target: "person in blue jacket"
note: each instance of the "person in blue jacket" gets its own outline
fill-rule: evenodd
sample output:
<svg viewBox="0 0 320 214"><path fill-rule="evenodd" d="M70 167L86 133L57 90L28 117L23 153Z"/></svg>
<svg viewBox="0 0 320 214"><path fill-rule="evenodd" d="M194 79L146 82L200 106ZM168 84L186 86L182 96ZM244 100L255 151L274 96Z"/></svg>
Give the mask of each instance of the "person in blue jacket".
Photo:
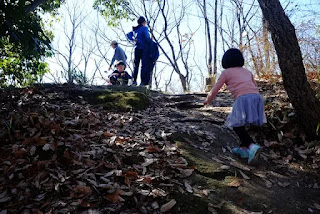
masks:
<svg viewBox="0 0 320 214"><path fill-rule="evenodd" d="M148 54L148 44L150 40L151 42L150 34L147 26L146 25L146 21L144 17L140 16L138 19L138 26L133 27L133 31L129 33L126 35L128 39L135 42L134 61L133 81L133 85L137 85L137 78L139 66L141 60L141 85L149 85L150 81L150 76L152 68L151 69L152 65L150 62Z"/></svg>

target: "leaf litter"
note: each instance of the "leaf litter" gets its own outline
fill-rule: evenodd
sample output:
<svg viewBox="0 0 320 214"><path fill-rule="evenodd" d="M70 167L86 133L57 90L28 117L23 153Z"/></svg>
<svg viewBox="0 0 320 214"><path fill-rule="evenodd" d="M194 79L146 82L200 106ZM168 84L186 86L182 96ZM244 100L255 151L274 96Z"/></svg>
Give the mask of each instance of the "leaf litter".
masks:
<svg viewBox="0 0 320 214"><path fill-rule="evenodd" d="M169 125L171 120L161 117L162 108L151 109L141 112L127 112L123 113L107 111L98 106L90 105L83 100L79 101L66 92L47 89L41 90L31 89L27 94L19 91L14 95L7 94L16 98L5 105L1 112L2 122L0 136L2 140L6 139L0 151L0 171L2 175L0 182L0 202L4 210L0 213L10 212L14 213L27 212L41 213L46 212L59 213L78 212L85 208L97 208L101 211L117 211L136 212L142 209L148 212L155 210L166 212L172 209L177 202L169 197L173 187L177 184L179 179L190 176L194 170L181 155L174 142L166 140L173 130ZM185 186L188 192L193 192L192 188L186 181ZM10 121L11 127L3 126L4 122Z"/></svg>
<svg viewBox="0 0 320 214"><path fill-rule="evenodd" d="M178 131L192 135L206 136L205 140L200 140L199 145L192 145L193 141L186 139L193 147L205 151L210 151L210 139L217 139L204 131L182 125L177 128L169 117L162 115L169 115L173 108L163 108L157 104L142 112L112 112L105 110L100 106L91 105L82 99L72 96L68 92L48 89L40 90L34 88L25 93L21 91L1 94L1 98L7 101L1 111L0 137L4 144L0 149L0 173L3 175L0 180L0 202L5 208L0 212L49 212L58 213L79 212L84 209L94 212L138 212L169 211L176 206L171 195L174 186L183 194L192 193L200 197L207 196L211 191L191 186L188 181L181 183L180 179L192 175L194 168L181 155L175 143L168 140L172 134ZM265 108L269 123L265 133L258 133L255 139L263 138L265 147L268 151L261 154L263 159L278 166L291 166L285 176L273 172L265 173L241 163L231 157L221 156L211 157L222 165L222 170L232 170L229 166L235 167L243 179L250 180L249 174L253 174L263 180L267 188L278 186L289 189L292 184L287 181L291 174L303 170L306 165L315 170L319 169L320 142L307 142L290 123L293 112L285 97L280 94L277 98L283 99L282 103L274 102ZM244 183L237 178L226 184L230 187L239 187ZM223 154L231 150L229 146L221 150ZM314 183L310 188L318 188L318 184ZM300 139L306 143L300 144L295 143ZM214 207L209 211L214 213ZM314 203L315 210L318 204Z"/></svg>

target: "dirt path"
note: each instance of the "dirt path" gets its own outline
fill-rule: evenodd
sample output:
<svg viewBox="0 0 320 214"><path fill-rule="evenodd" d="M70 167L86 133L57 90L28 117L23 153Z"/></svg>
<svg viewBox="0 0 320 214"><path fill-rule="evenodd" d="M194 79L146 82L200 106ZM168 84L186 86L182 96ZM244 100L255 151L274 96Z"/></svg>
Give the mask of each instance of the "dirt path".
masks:
<svg viewBox="0 0 320 214"><path fill-rule="evenodd" d="M206 199L201 199L192 197L188 197L181 199L181 203L186 203L186 213L208 213L208 207L201 207L194 206L195 200L202 200L209 204L209 211L220 213L320 213L320 192L319 188L320 182L318 171L304 168L303 163L295 162L295 163L276 161L270 153L274 151L266 147L260 156L262 157L257 166L248 166L245 161L236 157L230 152L231 148L238 145L238 140L232 131L231 131L223 125L224 120L231 109L232 99L228 93L224 92L219 94L211 108L202 106L205 95L201 94L193 95L170 96L164 97L161 95L158 97L154 97L156 103L166 103L161 107L165 110L166 106L176 107L167 112L164 116L169 117L171 122L170 126L175 126L177 130L176 134L172 137L178 144L189 163L194 165L196 169L194 174L186 180L195 189L199 188L210 189L212 190ZM265 93L265 98L274 101L273 96L269 97Z"/></svg>

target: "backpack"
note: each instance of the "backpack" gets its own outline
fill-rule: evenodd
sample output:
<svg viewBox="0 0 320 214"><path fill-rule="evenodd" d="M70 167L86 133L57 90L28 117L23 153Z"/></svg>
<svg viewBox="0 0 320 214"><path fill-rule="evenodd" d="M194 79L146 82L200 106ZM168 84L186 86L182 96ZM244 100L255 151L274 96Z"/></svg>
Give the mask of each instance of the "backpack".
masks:
<svg viewBox="0 0 320 214"><path fill-rule="evenodd" d="M152 41L151 44L151 50L150 52L152 53L150 53L152 61L155 62L156 62L159 57L159 49L158 44L154 41Z"/></svg>
<svg viewBox="0 0 320 214"><path fill-rule="evenodd" d="M148 55L153 63L155 63L159 57L159 50L158 43L152 40L152 39L148 39L150 40L147 40L147 44L148 50L147 48L148 54Z"/></svg>

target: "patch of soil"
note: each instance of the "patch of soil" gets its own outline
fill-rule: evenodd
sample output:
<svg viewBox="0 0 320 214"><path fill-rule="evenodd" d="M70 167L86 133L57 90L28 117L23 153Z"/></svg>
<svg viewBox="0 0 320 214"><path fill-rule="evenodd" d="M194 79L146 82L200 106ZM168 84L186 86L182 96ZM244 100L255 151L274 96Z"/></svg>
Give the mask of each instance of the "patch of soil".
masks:
<svg viewBox="0 0 320 214"><path fill-rule="evenodd" d="M294 111L281 84L270 84L266 82L259 82L260 91L266 102L266 112L268 123L261 128L250 127L249 131L251 135L264 148L259 164L255 166L248 166L245 161L231 154L230 148L238 145L238 140L231 130L224 127L223 123L231 109L233 100L228 92L224 91L219 93L211 107L204 107L200 105L206 95L198 94L184 95L176 97L172 96L166 98L172 108L177 102L176 111L169 115L176 118L175 122L192 128L192 130L179 129L190 136L174 136L184 156L196 169L189 182L196 186L200 185L204 188L213 188L214 190L207 199L214 204L224 201L223 206L214 209L220 213L245 213L252 212L275 213L302 213L319 212L319 199L320 193L319 188L320 180L318 176L319 172L320 144L319 140L306 141L305 137L299 130L294 117ZM233 182L227 180L231 177L237 180L233 185L227 185ZM185 99L187 106L182 107ZM190 105L191 101L197 104ZM211 140L209 136L214 136Z"/></svg>

